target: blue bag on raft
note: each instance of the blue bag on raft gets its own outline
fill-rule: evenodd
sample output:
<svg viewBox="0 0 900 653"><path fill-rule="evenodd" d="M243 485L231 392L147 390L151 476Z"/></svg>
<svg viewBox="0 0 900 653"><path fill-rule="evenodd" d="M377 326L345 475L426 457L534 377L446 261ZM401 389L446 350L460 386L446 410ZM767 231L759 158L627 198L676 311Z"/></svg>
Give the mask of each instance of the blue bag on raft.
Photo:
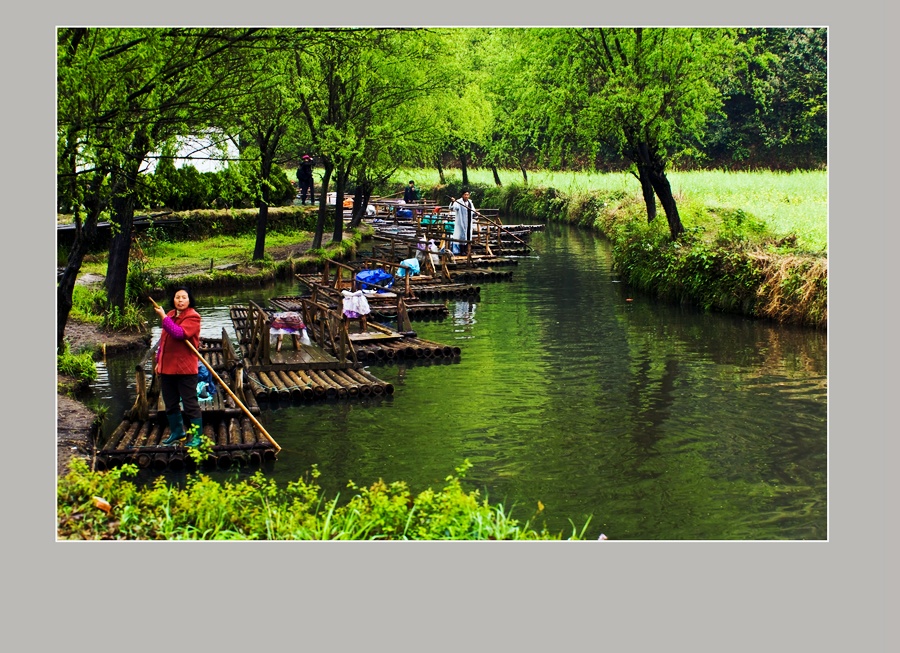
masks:
<svg viewBox="0 0 900 653"><path fill-rule="evenodd" d="M390 287L393 284L394 276L380 268L372 270L362 270L356 274L356 279L360 284L360 288L364 290L375 288L382 293L384 288ZM373 284L377 284L383 288L376 288Z"/></svg>

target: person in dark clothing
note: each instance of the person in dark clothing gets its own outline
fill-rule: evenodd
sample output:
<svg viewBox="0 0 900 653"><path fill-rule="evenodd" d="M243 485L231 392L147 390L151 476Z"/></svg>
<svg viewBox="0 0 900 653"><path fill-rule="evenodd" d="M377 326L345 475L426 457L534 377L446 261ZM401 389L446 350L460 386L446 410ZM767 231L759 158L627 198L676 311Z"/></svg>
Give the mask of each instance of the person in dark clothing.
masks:
<svg viewBox="0 0 900 653"><path fill-rule="evenodd" d="M417 203L419 198L418 190L415 187L415 182L412 180L410 180L408 185L404 191L404 202L408 204L413 203Z"/></svg>
<svg viewBox="0 0 900 653"><path fill-rule="evenodd" d="M313 187L313 172L312 174L313 162L312 157L305 153L302 157L301 163L297 171L297 177L301 200L301 205L306 203L307 193L309 196L310 204L314 204Z"/></svg>

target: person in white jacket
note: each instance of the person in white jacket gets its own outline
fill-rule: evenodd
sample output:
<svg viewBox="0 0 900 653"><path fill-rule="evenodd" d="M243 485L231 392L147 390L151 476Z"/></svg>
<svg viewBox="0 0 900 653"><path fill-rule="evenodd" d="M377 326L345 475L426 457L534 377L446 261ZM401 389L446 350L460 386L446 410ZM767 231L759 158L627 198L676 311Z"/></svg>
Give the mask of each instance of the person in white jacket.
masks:
<svg viewBox="0 0 900 653"><path fill-rule="evenodd" d="M464 190L462 198L453 200L449 208L455 213L453 240L468 243L471 237L473 231L475 220L475 211L474 206L470 199L470 194L468 190ZM451 252L456 255L460 254L461 246L462 242L452 242Z"/></svg>

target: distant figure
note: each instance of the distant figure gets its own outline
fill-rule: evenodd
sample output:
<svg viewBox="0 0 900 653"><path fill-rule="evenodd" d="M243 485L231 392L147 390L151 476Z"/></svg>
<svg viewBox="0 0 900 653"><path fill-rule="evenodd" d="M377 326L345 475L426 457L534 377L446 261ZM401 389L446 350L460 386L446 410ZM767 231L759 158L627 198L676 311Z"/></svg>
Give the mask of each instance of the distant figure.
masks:
<svg viewBox="0 0 900 653"><path fill-rule="evenodd" d="M305 153L302 157L301 163L297 171L297 177L301 200L301 205L306 203L307 194L309 195L310 205L314 204L313 187L313 175L312 171L313 165L313 158L309 155Z"/></svg>
<svg viewBox="0 0 900 653"><path fill-rule="evenodd" d="M471 238L474 206L470 199L470 194L468 190L464 190L463 194L461 199L454 199L449 208L455 213L453 240L456 241L452 243L451 250L454 255L460 254L461 250L461 244L465 243L468 245Z"/></svg>
<svg viewBox="0 0 900 653"><path fill-rule="evenodd" d="M410 180L407 187L404 190L404 202L408 204L413 203L417 203L419 199L419 195L418 191L415 187L415 182L412 180Z"/></svg>

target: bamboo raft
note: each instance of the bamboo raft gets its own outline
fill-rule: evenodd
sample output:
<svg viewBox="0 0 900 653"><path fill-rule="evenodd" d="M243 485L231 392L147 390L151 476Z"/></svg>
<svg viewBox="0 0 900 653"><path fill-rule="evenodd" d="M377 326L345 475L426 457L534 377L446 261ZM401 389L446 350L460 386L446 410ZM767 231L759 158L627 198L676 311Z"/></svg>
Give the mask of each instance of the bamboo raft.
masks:
<svg viewBox="0 0 900 653"><path fill-rule="evenodd" d="M385 241L387 245L374 245L371 259L385 266L398 265L401 261L415 257L421 261L421 274L410 276L409 284L421 283L420 278L429 279L433 282L441 281L450 284L476 283L490 281L510 281L514 273L509 270L495 270L494 267L508 267L518 265L518 259L494 255L490 251L482 252L473 249L473 253L454 255L445 250L437 252L421 252L422 242L405 238L386 238L375 236L375 240ZM433 262L432 257L438 259L437 263Z"/></svg>
<svg viewBox="0 0 900 653"><path fill-rule="evenodd" d="M381 333L365 338L353 337L347 324L343 323L334 328L335 313L305 298L298 298L300 305L291 307L304 315L311 341L307 345L294 339L281 351L272 351L269 330L274 310L262 308L251 301L248 307L230 306L231 317L239 340L244 362L244 373L248 381L246 385L256 400L264 402L283 401L308 401L391 396L395 386L376 377L361 367L353 345L373 339L381 339Z"/></svg>
<svg viewBox="0 0 900 653"><path fill-rule="evenodd" d="M94 468L100 470L108 469L127 463L135 464L140 468L156 471L193 469L197 464L186 453L183 441L171 446L161 444L171 433L167 420L156 374L153 370L152 359L157 346L153 346L136 369L136 400L105 443L94 455ZM277 450L270 440L264 437L245 412L224 389L218 387L211 400L201 400L203 432L213 443L212 450L203 463L203 467L224 469L235 465L256 465L276 459ZM260 409L254 393L245 391L245 373L223 328L222 340L201 337L198 351L240 400L251 415L258 416ZM147 383L148 370L151 378L149 387Z"/></svg>
<svg viewBox="0 0 900 653"><path fill-rule="evenodd" d="M396 319L401 330L410 331L406 318L412 319L412 307L419 307L418 317L431 315L435 317L446 317L448 310L446 304L422 302L426 299L473 298L479 295L480 287L469 284L449 283L449 270L443 268L438 272L429 258L426 262L426 270L431 274L409 275L397 279L392 287L379 287L379 291L366 296L373 313L391 319ZM317 274L296 274L296 278L310 290L310 297L315 301L324 301L337 306L342 302L342 290L354 292L359 289L357 274L364 270L379 267L392 275L405 266L401 262L363 258L355 266L331 260L326 260L322 272Z"/></svg>
<svg viewBox="0 0 900 653"><path fill-rule="evenodd" d="M110 469L127 463L135 464L140 468L161 472L166 470L179 471L196 469L196 463L188 455L182 443L167 447L160 443L171 434L163 414L147 420L123 420L112 434L104 447L95 453L94 468L100 470ZM233 466L259 465L264 461L275 461L276 451L272 444L262 437L246 415L212 418L213 411L203 410L203 434L214 442L212 452L202 465L207 468L227 469Z"/></svg>

